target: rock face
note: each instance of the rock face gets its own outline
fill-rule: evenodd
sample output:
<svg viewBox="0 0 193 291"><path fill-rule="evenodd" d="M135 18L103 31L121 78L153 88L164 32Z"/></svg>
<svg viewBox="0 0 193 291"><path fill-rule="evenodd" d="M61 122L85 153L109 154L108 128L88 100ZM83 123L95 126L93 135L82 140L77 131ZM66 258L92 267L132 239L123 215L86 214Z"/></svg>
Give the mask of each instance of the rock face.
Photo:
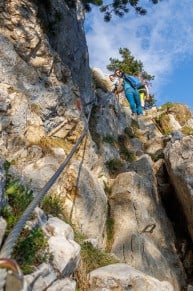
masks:
<svg viewBox="0 0 193 291"><path fill-rule="evenodd" d="M163 154L164 148L168 171L186 213L190 232L193 236L192 226L191 181L192 137L184 137L187 128L192 129L192 120L189 112L185 106L180 106L181 116L176 107L164 112L166 122L161 123L160 112L155 108L138 120L132 119L130 108L122 103L111 93L108 80L98 74L97 84L92 83L88 60L88 54L83 27L84 14L79 2L74 6L70 7L70 1L42 1L12 0L8 1L2 0L0 6L0 90L0 158L11 163L9 174L34 191L34 195L38 193L56 172L73 148L88 123L89 127L88 133L70 161L55 183L50 191L60 199L64 211L63 215L71 222L75 229L102 251L111 245L111 251L123 264L103 268L90 273L90 282L91 290L113 290L127 290L127 288L154 290L181 290L185 285L186 275L175 248L175 236L171 224L166 216L158 191L163 181L163 171L158 173L160 157L164 158ZM35 272L25 277L29 284L35 281L33 290L75 290L77 282L70 278L77 268L80 260L80 246L75 242L72 228L56 218L44 215L37 219L35 224L28 222L28 228L37 224L41 226L48 241L48 248L54 254L50 263L40 265ZM5 197L6 173L2 162L0 166L0 209L7 202ZM110 218L114 221L113 238L110 242L108 224ZM169 117L174 127L162 129ZM6 222L1 218L1 229L4 234ZM163 137L163 133L169 130L170 135ZM172 131L177 125L178 131ZM176 181L181 182L179 187Z"/></svg>
<svg viewBox="0 0 193 291"><path fill-rule="evenodd" d="M75 271L78 266L80 259L80 247L74 240L74 233L72 228L67 224L63 221L55 217L50 217L48 220L44 218L45 219L41 222L43 231L48 239L48 247L49 251L52 255L52 260L48 263L44 263L39 266L34 273L25 276L25 281L32 286L31 290L41 290L45 289L52 290L75 290L76 286L76 282L70 278L71 274ZM43 212L40 215L45 216ZM36 213L40 210L36 209Z"/></svg>
<svg viewBox="0 0 193 291"><path fill-rule="evenodd" d="M141 157L141 159L135 162L132 167L135 171L119 174L112 185L112 194L110 198L112 217L114 221L114 235L112 247L112 251L122 262L127 263L137 269L161 280L165 280L170 281L176 290L181 290L181 283L183 287L185 279L183 275L183 269L179 260L175 254L176 252L174 244L175 239L171 225L162 207L156 191L155 177L151 167L150 160L146 157Z"/></svg>
<svg viewBox="0 0 193 291"><path fill-rule="evenodd" d="M68 2L57 0L51 0L49 6L43 1L38 1L37 4L39 8L40 15L44 25L48 32L47 33L50 43L53 49L58 53L65 65L67 65L71 72L72 76L73 82L78 85L80 92L80 96L83 102L87 103L94 97L92 92L91 85L91 72L89 68L89 59L88 50L86 42L83 24L84 24L84 13L81 4L77 0L75 5L74 3L74 7L70 6L70 1L67 5Z"/></svg>
<svg viewBox="0 0 193 291"><path fill-rule="evenodd" d="M106 227L107 203L107 199L104 190L99 182L95 178L92 173L89 169L77 163L73 163L70 167L67 175L66 176L66 180L68 180L68 184L66 187L68 194L63 193L63 197L65 197L64 209L67 217L72 221L73 225L88 237L96 239L98 246L102 247L104 242L105 233ZM80 175L77 182L77 185L72 187L74 184L73 180L76 181L78 175ZM77 173L80 169L80 174Z"/></svg>
<svg viewBox="0 0 193 291"><path fill-rule="evenodd" d="M0 157L0 209L1 211L3 207L6 203L5 192L5 181L6 179L4 167L4 162Z"/></svg>
<svg viewBox="0 0 193 291"><path fill-rule="evenodd" d="M143 273L125 264L114 264L116 265L111 265L97 269L93 271L89 274L90 291L94 291L105 290L109 291L114 290L136 290L159 291L173 291L175 290L169 282L164 281L162 282Z"/></svg>
<svg viewBox="0 0 193 291"><path fill-rule="evenodd" d="M179 200L183 208L183 211L186 217L187 221L187 226L193 241L193 228L192 224L193 214L192 208L193 209L193 136L188 136L183 138L172 143L172 142L168 143L168 144L164 151L167 169L171 180L175 188L178 200Z"/></svg>

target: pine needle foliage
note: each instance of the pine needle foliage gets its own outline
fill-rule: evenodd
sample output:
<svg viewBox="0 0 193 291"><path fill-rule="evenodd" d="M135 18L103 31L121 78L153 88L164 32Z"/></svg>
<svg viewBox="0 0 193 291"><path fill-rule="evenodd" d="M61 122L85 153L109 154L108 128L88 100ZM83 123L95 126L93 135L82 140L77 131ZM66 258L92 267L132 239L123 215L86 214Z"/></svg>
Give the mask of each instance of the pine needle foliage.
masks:
<svg viewBox="0 0 193 291"><path fill-rule="evenodd" d="M137 14L142 16L147 14L147 9L143 6L140 4L141 0L114 0L106 5L106 2L101 0L82 0L82 2L86 11L89 12L91 11L91 4L95 5L100 6L100 11L105 14L104 15L104 20L105 22L109 22L112 18L113 15L120 17L122 17L126 14L130 12L132 10L134 10ZM157 4L157 3L162 0L150 0L149 2L153 4Z"/></svg>
<svg viewBox="0 0 193 291"><path fill-rule="evenodd" d="M121 57L121 59L113 58L109 58L110 64L106 66L108 70L113 72L118 68L124 72L130 75L140 75L144 78L143 79L149 82L154 79L154 76L149 74L144 70L144 66L140 59L138 60L133 56L128 48L120 48L119 51L119 53Z"/></svg>

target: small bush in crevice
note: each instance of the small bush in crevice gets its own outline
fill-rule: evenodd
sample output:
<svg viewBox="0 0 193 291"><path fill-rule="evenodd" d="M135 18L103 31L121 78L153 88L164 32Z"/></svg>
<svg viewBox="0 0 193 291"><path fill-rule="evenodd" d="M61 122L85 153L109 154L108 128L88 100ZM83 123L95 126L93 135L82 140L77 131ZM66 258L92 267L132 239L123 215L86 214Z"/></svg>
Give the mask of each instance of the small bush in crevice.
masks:
<svg viewBox="0 0 193 291"><path fill-rule="evenodd" d="M34 268L44 262L48 261L50 255L46 249L47 247L47 241L43 234L42 230L39 228L31 230L25 229L24 229L21 234L17 241L16 245L13 251L13 256L14 258L17 262L25 275L26 274L33 272L37 268Z"/></svg>
<svg viewBox="0 0 193 291"><path fill-rule="evenodd" d="M119 152L122 159L128 161L126 162L131 162L135 160L136 158L135 154L127 148L127 139L128 139L126 135L120 135L118 138Z"/></svg>
<svg viewBox="0 0 193 291"><path fill-rule="evenodd" d="M43 199L41 203L40 202L40 207L43 209L46 214L50 214L54 216L64 218L63 215L63 208L61 198L56 195L51 194L47 194Z"/></svg>
<svg viewBox="0 0 193 291"><path fill-rule="evenodd" d="M170 120L169 116L165 113L160 114L158 117L157 116L154 120L158 126L158 127L163 134L163 135L167 135L171 133L172 129L170 125Z"/></svg>
<svg viewBox="0 0 193 291"><path fill-rule="evenodd" d="M112 159L110 160L105 163L110 174L114 175L120 173L123 166L123 162L120 160L116 159Z"/></svg>
<svg viewBox="0 0 193 291"><path fill-rule="evenodd" d="M157 111L162 111L166 110L167 113L168 111L168 110L174 106L174 103L168 102L164 104L163 104L159 110Z"/></svg>
<svg viewBox="0 0 193 291"><path fill-rule="evenodd" d="M148 154L150 155L152 160L155 162L159 160L159 159L163 159L164 157L164 155L163 150L160 150L158 151L154 154Z"/></svg>
<svg viewBox="0 0 193 291"><path fill-rule="evenodd" d="M111 194L111 187L109 186L108 185L104 180L103 182L104 186L104 190L107 196L110 196Z"/></svg>
<svg viewBox="0 0 193 291"><path fill-rule="evenodd" d="M29 204L33 199L33 191L28 189L27 187L21 184L19 180L12 180L14 181L10 181L8 185L6 185L6 190L5 192L8 198L8 201L11 206L12 210L13 213L18 216L22 214Z"/></svg>
<svg viewBox="0 0 193 291"><path fill-rule="evenodd" d="M10 231L33 199L33 192L32 190L28 190L26 186L20 184L19 180L14 180L8 173L8 169L7 171L5 167L5 170L7 174L6 178L6 182L5 193L7 197L8 204L4 206L0 213L5 219L7 221L7 225L6 234L10 232Z"/></svg>
<svg viewBox="0 0 193 291"><path fill-rule="evenodd" d="M46 137L42 137L37 145L41 148L44 153L53 153L53 148L58 147L64 149L65 151L69 151L71 147L71 145L63 138L56 137L52 137L44 136Z"/></svg>
<svg viewBox="0 0 193 291"><path fill-rule="evenodd" d="M112 145L116 142L115 141L113 137L109 135L103 137L103 141Z"/></svg>
<svg viewBox="0 0 193 291"><path fill-rule="evenodd" d="M81 262L78 269L76 271L74 275L74 277L76 280L78 284L77 288L79 289L77 290L85 291L89 290L89 285L87 276L89 272L96 269L110 264L114 264L120 262L110 254L94 247L90 242L86 242L84 236L75 232L75 240L81 247Z"/></svg>
<svg viewBox="0 0 193 291"><path fill-rule="evenodd" d="M107 236L106 251L109 252L111 251L112 246L113 242L114 228L114 220L112 216L111 215L111 210L109 202L108 204L108 209L107 213L106 228Z"/></svg>
<svg viewBox="0 0 193 291"><path fill-rule="evenodd" d="M41 229L37 228L32 230L27 229L24 228L20 234L17 240L14 248L12 254L12 258L16 260L24 274L34 271L37 266L48 259L50 255L48 254L47 249L47 241L43 234ZM6 182L5 193L7 197L7 205L1 210L0 214L7 222L7 226L5 235L4 240L10 232L24 212L30 203L33 199L33 194L32 190L28 190L26 186L22 185L19 180L15 180L9 172L10 162L5 162L4 166L6 174Z"/></svg>
<svg viewBox="0 0 193 291"><path fill-rule="evenodd" d="M133 128L131 127L126 127L124 131L126 136L128 136L130 138L134 138L135 137L135 133Z"/></svg>
<svg viewBox="0 0 193 291"><path fill-rule="evenodd" d="M185 135L193 135L193 128L186 126L184 126L181 130L181 132Z"/></svg>
<svg viewBox="0 0 193 291"><path fill-rule="evenodd" d="M138 123L139 122L133 119L131 121L131 126L135 131L135 129L139 129L140 128Z"/></svg>

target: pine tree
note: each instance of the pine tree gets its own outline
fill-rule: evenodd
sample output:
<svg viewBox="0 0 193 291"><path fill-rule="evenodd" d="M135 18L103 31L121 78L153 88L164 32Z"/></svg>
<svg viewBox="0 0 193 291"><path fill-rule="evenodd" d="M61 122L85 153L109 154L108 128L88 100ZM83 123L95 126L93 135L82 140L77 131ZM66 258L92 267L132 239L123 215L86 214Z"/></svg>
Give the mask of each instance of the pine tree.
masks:
<svg viewBox="0 0 193 291"><path fill-rule="evenodd" d="M90 11L91 9L91 5L89 4L93 4L99 6L100 6L100 10L103 14L104 12L104 19L107 23L108 22L111 20L113 14L115 14L117 16L122 17L123 16L131 10L129 9L134 9L137 14L141 15L145 15L147 12L147 11L144 7L140 6L140 0L113 0L113 2L108 4L104 4L103 0L82 0L82 2L84 6L86 11ZM157 3L162 0L148 0L153 4L157 4Z"/></svg>
<svg viewBox="0 0 193 291"><path fill-rule="evenodd" d="M150 81L154 79L154 76L151 75L147 73L144 69L143 63L139 60L136 60L134 56L132 56L131 52L126 48L120 48L119 50L119 54L120 54L122 59L121 60L112 58L109 59L110 63L111 64L107 65L107 69L112 72L117 68L130 75L141 75L145 81L147 81L150 85Z"/></svg>

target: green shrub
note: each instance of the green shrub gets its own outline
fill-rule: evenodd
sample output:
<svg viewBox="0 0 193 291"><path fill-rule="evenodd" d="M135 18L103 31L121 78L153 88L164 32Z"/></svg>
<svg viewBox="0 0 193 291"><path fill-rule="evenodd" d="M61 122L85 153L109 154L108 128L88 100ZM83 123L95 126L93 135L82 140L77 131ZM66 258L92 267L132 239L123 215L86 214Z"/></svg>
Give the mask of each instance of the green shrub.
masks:
<svg viewBox="0 0 193 291"><path fill-rule="evenodd" d="M104 186L104 190L107 196L110 196L111 192L111 187L109 186L108 185L104 180L103 182Z"/></svg>
<svg viewBox="0 0 193 291"><path fill-rule="evenodd" d="M163 104L160 109L161 111L166 110L168 110L174 106L174 103L168 102L164 104Z"/></svg>
<svg viewBox="0 0 193 291"><path fill-rule="evenodd" d="M135 137L135 133L133 128L131 127L126 127L124 131L126 135L130 138L134 138Z"/></svg>
<svg viewBox="0 0 193 291"><path fill-rule="evenodd" d="M37 227L37 229L30 230L24 229L21 234L17 241L16 245L13 251L13 256L21 268L24 274L26 274L30 273L35 270L35 267L48 260L49 256L48 252L46 251L47 245L47 241L44 236L41 229Z"/></svg>
<svg viewBox="0 0 193 291"><path fill-rule="evenodd" d="M131 163L132 162L137 159L136 158L136 157L134 153L126 148L127 147L122 146L120 150L120 155L122 159L126 160L126 161Z"/></svg>
<svg viewBox="0 0 193 291"><path fill-rule="evenodd" d="M29 204L33 199L33 191L29 190L24 186L20 184L19 180L12 180L11 175L8 175L6 181L5 193L7 197L8 203L8 205L5 205L3 209L1 210L0 215L1 215L6 219L7 223L6 235L8 233L9 233L17 221L23 213ZM5 169L7 173L7 169Z"/></svg>
<svg viewBox="0 0 193 291"><path fill-rule="evenodd" d="M139 129L140 128L137 120L132 119L131 122L131 126L135 131L135 129Z"/></svg>
<svg viewBox="0 0 193 291"><path fill-rule="evenodd" d="M159 159L163 159L164 157L164 155L163 150L159 150L154 154L149 154L154 162L158 161Z"/></svg>
<svg viewBox="0 0 193 291"><path fill-rule="evenodd" d="M181 130L184 135L193 135L193 128L186 126L184 126Z"/></svg>
<svg viewBox="0 0 193 291"><path fill-rule="evenodd" d="M128 161L126 162L131 162L135 160L136 158L135 154L127 148L127 143L128 139L126 135L120 135L118 138L119 152L122 159Z"/></svg>
<svg viewBox="0 0 193 291"><path fill-rule="evenodd" d="M23 229L21 233L16 242L16 244L13 250L12 257L16 260L24 274L34 271L35 267L42 263L46 261L49 256L46 250L47 245L47 241L43 234L41 229L36 229L31 230L27 229ZM7 227L5 236L7 236L15 225L16 223L28 206L33 199L33 192L19 182L19 180L15 180L9 173L10 162L5 162L4 166L6 174L6 190L5 192L7 197L8 203L2 210L0 213L5 219L7 222Z"/></svg>
<svg viewBox="0 0 193 291"><path fill-rule="evenodd" d="M87 273L91 272L91 271L100 267L115 263L118 263L118 260L110 254L94 247L91 243L86 241L85 236L75 231L75 240L81 247L81 259L85 262Z"/></svg>
<svg viewBox="0 0 193 291"><path fill-rule="evenodd" d="M110 160L105 163L109 171L109 173L113 175L114 174L118 174L120 172L123 165L123 164L120 160L116 159L112 159Z"/></svg>
<svg viewBox="0 0 193 291"><path fill-rule="evenodd" d="M112 247L113 242L114 228L114 220L112 216L111 215L111 210L109 202L108 205L108 210L106 224L107 239L106 250L108 252L110 252Z"/></svg>
<svg viewBox="0 0 193 291"><path fill-rule="evenodd" d="M115 141L113 137L109 135L103 137L103 141L112 145L116 142Z"/></svg>
<svg viewBox="0 0 193 291"><path fill-rule="evenodd" d="M47 194L43 199L41 203L40 202L40 207L43 209L46 214L50 214L57 217L63 216L63 208L61 198L56 195L51 194Z"/></svg>
<svg viewBox="0 0 193 291"><path fill-rule="evenodd" d="M110 254L94 247L90 242L86 242L84 236L79 233L75 232L75 239L77 242L81 247L81 261L79 267L76 271L74 275L75 278L77 282L78 286L77 285L78 290L89 290L89 285L87 276L89 272L90 272L95 269L111 264L119 263L119 261Z"/></svg>

